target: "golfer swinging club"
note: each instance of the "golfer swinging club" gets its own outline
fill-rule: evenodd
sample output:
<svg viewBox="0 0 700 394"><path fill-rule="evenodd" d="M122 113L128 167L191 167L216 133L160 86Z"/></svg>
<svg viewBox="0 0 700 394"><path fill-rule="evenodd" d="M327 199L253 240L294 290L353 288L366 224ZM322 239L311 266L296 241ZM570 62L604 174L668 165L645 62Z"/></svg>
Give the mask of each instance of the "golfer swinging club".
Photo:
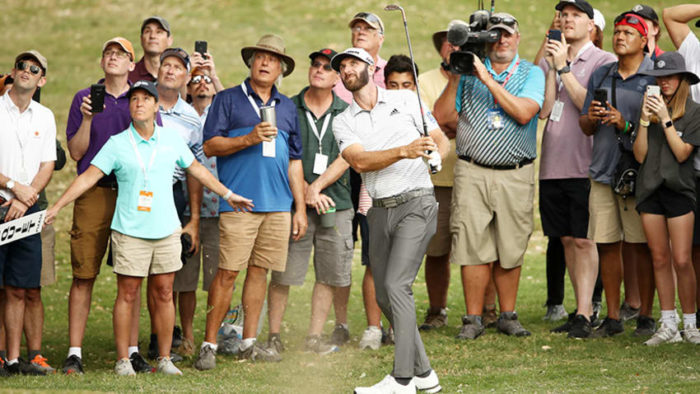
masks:
<svg viewBox="0 0 700 394"><path fill-rule="evenodd" d="M353 95L353 100L348 108L334 119L333 131L343 158L360 174L374 203L367 216L371 230L370 263L374 275L377 302L393 326L395 334L395 356L393 372L373 387L357 387L354 393L415 393L416 388L433 394L441 389L436 373L432 370L417 328L412 286L419 269L428 244L436 230L437 206L429 173L429 165L439 167L450 146L447 139L430 113L425 115L430 136L422 136L423 119L416 94L407 90L388 91L376 86L370 78L375 68L373 59L364 49L350 48L332 58L331 66L340 73L342 82Z"/></svg>

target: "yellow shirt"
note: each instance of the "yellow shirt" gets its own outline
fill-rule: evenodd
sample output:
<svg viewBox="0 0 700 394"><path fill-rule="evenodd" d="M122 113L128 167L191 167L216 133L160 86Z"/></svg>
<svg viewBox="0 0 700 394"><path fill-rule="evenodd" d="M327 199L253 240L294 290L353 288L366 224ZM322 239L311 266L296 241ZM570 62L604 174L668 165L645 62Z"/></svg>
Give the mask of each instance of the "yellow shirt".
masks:
<svg viewBox="0 0 700 394"><path fill-rule="evenodd" d="M442 93L449 80L442 74L439 67L419 75L419 82L421 98L432 112L436 101ZM450 139L450 150L442 165L442 170L436 174L430 176L434 186L449 187L453 187L454 169L457 160L456 149L456 139Z"/></svg>

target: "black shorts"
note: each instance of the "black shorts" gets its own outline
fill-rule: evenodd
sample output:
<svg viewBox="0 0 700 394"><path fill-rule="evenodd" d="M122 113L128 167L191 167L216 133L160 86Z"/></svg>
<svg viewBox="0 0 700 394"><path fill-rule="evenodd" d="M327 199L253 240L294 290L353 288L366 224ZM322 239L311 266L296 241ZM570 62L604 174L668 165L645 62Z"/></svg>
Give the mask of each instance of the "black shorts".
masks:
<svg viewBox="0 0 700 394"><path fill-rule="evenodd" d="M696 196L695 219L694 231L693 242L693 246L697 245L700 246L700 221L698 218L698 214L700 214L700 199L697 197L700 196L700 177L696 177Z"/></svg>
<svg viewBox="0 0 700 394"><path fill-rule="evenodd" d="M2 285L28 289L40 287L42 260L42 245L40 233L0 246L0 286ZM25 216L39 211L36 204L27 210Z"/></svg>
<svg viewBox="0 0 700 394"><path fill-rule="evenodd" d="M543 231L546 236L554 237L571 236L577 238L586 238L588 232L589 212L588 207L590 188L590 182L588 178L540 180L539 203Z"/></svg>
<svg viewBox="0 0 700 394"><path fill-rule="evenodd" d="M638 204L636 209L640 213L645 213L661 215L670 218L681 216L691 212L695 211L695 202L690 198L668 188L663 185L656 190L645 200Z"/></svg>

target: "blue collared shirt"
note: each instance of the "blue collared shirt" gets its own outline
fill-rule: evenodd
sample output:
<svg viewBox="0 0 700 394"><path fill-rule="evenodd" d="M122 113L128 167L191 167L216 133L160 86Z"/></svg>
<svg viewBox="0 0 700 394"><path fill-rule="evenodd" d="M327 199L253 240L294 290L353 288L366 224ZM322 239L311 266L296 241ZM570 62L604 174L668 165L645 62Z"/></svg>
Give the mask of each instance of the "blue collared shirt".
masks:
<svg viewBox="0 0 700 394"><path fill-rule="evenodd" d="M293 200L289 184L288 173L289 160L300 160L302 156L302 143L300 138L296 105L273 86L270 99L265 104L253 90L247 78L244 83L249 94L259 106L275 104L276 118L278 132L275 145L275 158L262 156L262 144L256 144L230 155L217 157L217 162L220 181L234 192L253 200L255 207L253 212L290 212ZM240 85L217 93L211 105L203 132L205 141L215 137L237 137L246 135L261 121ZM222 198L219 209L220 212L229 212L233 209Z"/></svg>
<svg viewBox="0 0 700 394"><path fill-rule="evenodd" d="M204 163L204 156L202 146L203 143L201 119L193 107L179 96L176 103L171 109L166 110L161 107L159 113L161 114L164 130L176 131L183 139L192 152L195 157L200 163ZM185 170L176 167L173 183L177 181L184 181L186 177Z"/></svg>

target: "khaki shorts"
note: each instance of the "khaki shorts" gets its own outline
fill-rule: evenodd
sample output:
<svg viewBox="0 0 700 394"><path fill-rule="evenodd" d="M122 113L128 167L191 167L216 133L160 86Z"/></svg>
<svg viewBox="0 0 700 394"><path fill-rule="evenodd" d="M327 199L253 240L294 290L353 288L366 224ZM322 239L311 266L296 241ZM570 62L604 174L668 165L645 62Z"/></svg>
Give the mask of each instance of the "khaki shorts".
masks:
<svg viewBox="0 0 700 394"><path fill-rule="evenodd" d="M217 270L219 262L219 217L213 217L211 218L201 218L199 231L200 235L200 247L199 252L187 259L181 270L176 273L173 288L173 292L192 292L196 291L199 280L200 265L203 265L203 284L202 289L207 292L212 282ZM185 221L190 221L187 217Z"/></svg>
<svg viewBox="0 0 700 394"><path fill-rule="evenodd" d="M106 251L111 232L110 228L117 198L117 191L107 187L95 186L75 200L73 215L73 224L71 232L71 261L74 277L81 279L93 279L99 274L102 261Z"/></svg>
<svg viewBox="0 0 700 394"><path fill-rule="evenodd" d="M291 229L291 216L289 212L225 212L220 214L219 224L220 236L219 268L234 271L241 271L251 265L275 271L284 271L286 265L288 245Z"/></svg>
<svg viewBox="0 0 700 394"><path fill-rule="evenodd" d="M164 238L152 240L132 237L113 230L111 235L113 262L113 272L122 275L136 277L145 277L152 275L175 272L181 269L182 265L180 258L182 248L180 238L182 229L178 228L173 234Z"/></svg>
<svg viewBox="0 0 700 394"><path fill-rule="evenodd" d="M533 228L533 206L535 186L534 165L530 164L514 170L496 170L486 168L458 159L455 170L450 228L453 235L450 262L460 265L480 265L498 261L503 268L510 269L522 265L524 256Z"/></svg>
<svg viewBox="0 0 700 394"><path fill-rule="evenodd" d="M450 230L450 218L452 195L452 187L439 187L434 187L435 197L438 203L437 226L437 230L427 248L426 255L433 257L438 257L447 255L450 253L452 238Z"/></svg>
<svg viewBox="0 0 700 394"><path fill-rule="evenodd" d="M42 287L48 286L54 284L57 280L56 276L55 245L55 231L53 225L45 225L41 232L42 248L42 259L41 278L40 282Z"/></svg>
<svg viewBox="0 0 700 394"><path fill-rule="evenodd" d="M307 209L308 228L305 236L298 241L289 240L288 255L285 272L272 272L272 281L278 284L299 286L303 285L308 268L313 247L314 255L313 261L315 272L316 282L335 287L346 287L351 285L351 278L352 260L354 253L354 245L352 237L352 221L354 214L353 209L340 210L336 212L336 225L328 229L321 226L320 217L314 209Z"/></svg>
<svg viewBox="0 0 700 394"><path fill-rule="evenodd" d="M625 200L614 193L610 185L591 180L591 186L589 198L589 212L590 216L588 228L588 238L598 243L612 243L623 241L630 243L647 243L643 229L640 216L635 208L636 202L634 197L629 197Z"/></svg>

